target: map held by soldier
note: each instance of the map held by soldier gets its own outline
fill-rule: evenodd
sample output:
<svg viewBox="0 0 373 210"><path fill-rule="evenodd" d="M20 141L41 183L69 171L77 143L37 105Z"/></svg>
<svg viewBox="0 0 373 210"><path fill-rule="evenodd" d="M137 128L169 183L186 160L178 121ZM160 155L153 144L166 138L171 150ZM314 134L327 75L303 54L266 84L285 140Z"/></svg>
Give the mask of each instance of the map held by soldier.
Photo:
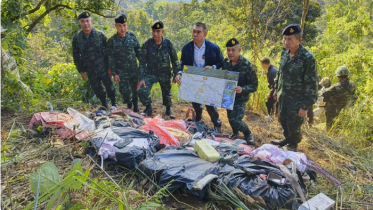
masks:
<svg viewBox="0 0 373 210"><path fill-rule="evenodd" d="M209 69L203 70L203 68L185 65L182 77L181 84L179 88L178 98L184 100L198 103L208 105L219 107L230 110L233 110L233 107L236 93L232 90L237 86L239 72L226 71L226 70Z"/></svg>

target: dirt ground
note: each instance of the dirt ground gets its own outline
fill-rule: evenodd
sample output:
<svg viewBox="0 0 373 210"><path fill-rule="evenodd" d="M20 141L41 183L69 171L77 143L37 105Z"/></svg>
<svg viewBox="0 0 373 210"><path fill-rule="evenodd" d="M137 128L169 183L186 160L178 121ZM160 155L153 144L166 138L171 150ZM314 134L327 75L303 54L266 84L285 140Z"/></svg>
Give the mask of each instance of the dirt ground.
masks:
<svg viewBox="0 0 373 210"><path fill-rule="evenodd" d="M345 201L349 205L344 204L342 209L373 209L373 205L368 205L373 203L373 177L368 170L358 166L357 172L352 171L343 166L343 164L354 165L353 157L337 149L333 149L333 145L325 143L326 134L323 130L323 124L316 124L311 128L306 122L303 127L303 139L297 150L306 154L307 158L336 178L343 182L342 186L334 186L331 181L318 173L318 184L308 190L308 199L321 192L325 193L334 199L340 199L345 200L346 195L340 195L347 190L350 195L350 199ZM58 168L60 173L65 174L70 167L71 162L76 158L84 158L84 152L80 142L68 141L64 143L69 147L57 148L50 147L47 139L37 139L25 136L17 142L12 142L11 148L6 151L6 155L13 155L18 161L5 167L2 165L1 189L2 193L2 209L10 208L9 203L9 194L11 193L13 201L18 205L13 206L13 209L21 209L33 200L34 195L30 190L28 179L29 174L36 171L42 164L49 161L54 163ZM255 141L255 147L258 147L265 143L269 143L271 139L278 139L282 138L282 129L278 122L274 119L269 121L265 119L265 115L261 113L257 113L247 110L244 118L253 134ZM189 209L191 205L196 209L205 209L207 201L200 201L197 197L176 191L174 194L178 201L170 197L163 200L166 205L166 209ZM2 146L4 147L3 142L12 126L14 121L17 121L16 126L27 128L30 120L32 116L21 115L7 110L2 110L1 116L2 138ZM185 119L188 108L192 108L191 103L174 103L172 110L177 119ZM228 122L226 110L219 109L220 118L223 122L222 133L231 134L231 128ZM153 112L154 116L164 114L166 108L159 102L154 102L153 107ZM213 127L206 109L203 112L203 120L209 127ZM372 186L371 190L364 190L366 186ZM144 110L145 107L141 106L139 110ZM27 155L27 159L23 159ZM112 171L110 173L116 173Z"/></svg>

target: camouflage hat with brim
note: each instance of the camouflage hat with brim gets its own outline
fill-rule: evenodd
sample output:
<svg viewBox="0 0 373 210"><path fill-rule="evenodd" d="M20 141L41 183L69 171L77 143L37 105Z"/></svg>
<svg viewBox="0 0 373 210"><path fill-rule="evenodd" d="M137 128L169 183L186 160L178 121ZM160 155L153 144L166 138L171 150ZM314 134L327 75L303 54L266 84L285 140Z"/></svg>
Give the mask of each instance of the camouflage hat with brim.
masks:
<svg viewBox="0 0 373 210"><path fill-rule="evenodd" d="M323 77L320 82L319 85L325 86L329 84L330 82L330 78L328 77Z"/></svg>

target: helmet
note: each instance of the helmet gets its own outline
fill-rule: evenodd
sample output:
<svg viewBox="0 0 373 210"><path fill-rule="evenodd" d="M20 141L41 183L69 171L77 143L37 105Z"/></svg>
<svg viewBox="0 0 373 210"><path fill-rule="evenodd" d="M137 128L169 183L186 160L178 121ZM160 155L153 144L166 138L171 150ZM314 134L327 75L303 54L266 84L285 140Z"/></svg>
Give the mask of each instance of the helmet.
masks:
<svg viewBox="0 0 373 210"><path fill-rule="evenodd" d="M323 77L319 83L319 85L325 86L329 86L327 85L330 84L330 80L329 77L324 77L324 79Z"/></svg>
<svg viewBox="0 0 373 210"><path fill-rule="evenodd" d="M347 67L345 66L342 66L338 67L335 73L335 74L337 77L340 76L350 76L350 73Z"/></svg>
<svg viewBox="0 0 373 210"><path fill-rule="evenodd" d="M7 29L4 29L1 25L1 33L5 32Z"/></svg>

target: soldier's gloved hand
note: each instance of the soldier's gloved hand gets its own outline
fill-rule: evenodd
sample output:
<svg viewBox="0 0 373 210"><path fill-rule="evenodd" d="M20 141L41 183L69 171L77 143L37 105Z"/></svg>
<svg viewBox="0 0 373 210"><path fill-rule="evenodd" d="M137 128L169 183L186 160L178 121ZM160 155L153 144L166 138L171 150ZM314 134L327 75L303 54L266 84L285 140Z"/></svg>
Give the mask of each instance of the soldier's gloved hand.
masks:
<svg viewBox="0 0 373 210"><path fill-rule="evenodd" d="M179 83L177 84L181 85L181 76L182 75L178 74L174 77L173 82L174 83Z"/></svg>
<svg viewBox="0 0 373 210"><path fill-rule="evenodd" d="M116 83L120 83L120 79L118 75L116 75L114 76L114 80Z"/></svg>
<svg viewBox="0 0 373 210"><path fill-rule="evenodd" d="M84 81L87 81L87 77L86 72L80 72L81 76Z"/></svg>
<svg viewBox="0 0 373 210"><path fill-rule="evenodd" d="M113 70L109 69L108 70L109 77L112 77L112 71Z"/></svg>
<svg viewBox="0 0 373 210"><path fill-rule="evenodd" d="M137 88L137 92L139 90L141 86L142 86L146 87L145 82L146 81L143 80L139 81Z"/></svg>
<svg viewBox="0 0 373 210"><path fill-rule="evenodd" d="M236 87L232 90L234 91L238 94L242 93L242 88L239 86Z"/></svg>

